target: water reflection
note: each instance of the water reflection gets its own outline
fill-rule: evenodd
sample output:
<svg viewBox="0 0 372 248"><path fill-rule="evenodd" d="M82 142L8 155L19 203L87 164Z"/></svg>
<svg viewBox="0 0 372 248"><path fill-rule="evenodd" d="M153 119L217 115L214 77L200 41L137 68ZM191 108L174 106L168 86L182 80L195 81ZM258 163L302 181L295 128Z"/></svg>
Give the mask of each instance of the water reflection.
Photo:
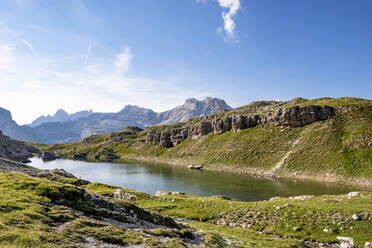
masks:
<svg viewBox="0 0 372 248"><path fill-rule="evenodd" d="M301 181L270 179L216 172L191 170L184 168L156 164L138 164L130 163L126 164L108 163L90 163L81 161L65 160L61 159L49 162L45 162L39 158L32 158L31 166L43 169L49 169L62 168L78 177L94 182L98 182L132 189L153 194L158 190L175 191L179 191L200 196L223 195L245 201L249 201L266 200L274 196L288 196L308 194L339 194L349 192L356 189L342 185L318 183L305 181Z"/></svg>

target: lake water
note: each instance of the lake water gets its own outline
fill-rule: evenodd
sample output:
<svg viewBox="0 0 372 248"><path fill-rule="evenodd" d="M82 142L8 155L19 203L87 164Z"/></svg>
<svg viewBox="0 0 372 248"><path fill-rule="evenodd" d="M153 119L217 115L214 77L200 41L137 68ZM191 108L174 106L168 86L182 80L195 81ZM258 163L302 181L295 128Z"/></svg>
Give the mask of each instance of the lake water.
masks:
<svg viewBox="0 0 372 248"><path fill-rule="evenodd" d="M252 201L265 200L275 196L289 196L311 194L315 195L324 194L340 194L347 193L356 189L346 186L341 185L320 183L298 180L271 179L217 172L192 170L185 168L166 165L152 164L129 163L125 164L121 163L98 163L60 159L46 162L36 157L31 159L31 166L41 169L63 169L71 173L80 178L95 182L118 186L152 194L159 190L170 191L177 191L202 196L223 195L244 201Z"/></svg>

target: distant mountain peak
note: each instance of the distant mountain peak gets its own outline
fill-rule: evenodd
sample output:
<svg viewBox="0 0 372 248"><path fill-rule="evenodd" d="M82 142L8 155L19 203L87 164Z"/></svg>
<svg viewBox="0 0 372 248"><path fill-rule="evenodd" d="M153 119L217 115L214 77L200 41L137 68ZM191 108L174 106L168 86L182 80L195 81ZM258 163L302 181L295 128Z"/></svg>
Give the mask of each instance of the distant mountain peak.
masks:
<svg viewBox="0 0 372 248"><path fill-rule="evenodd" d="M203 100L198 100L195 98L188 98L183 105L177 107L171 110L161 113L161 124L169 124L188 121L191 118L195 117L208 115L216 113L221 110L228 110L232 108L223 100L218 98L207 97Z"/></svg>
<svg viewBox="0 0 372 248"><path fill-rule="evenodd" d="M44 123L53 122L65 122L70 120L74 120L80 118L90 116L88 115L92 114L92 110L88 111L86 110L80 111L70 115L64 110L62 109L58 109L53 116L49 115L45 116L45 115L40 116L29 125L31 127L35 127L40 125Z"/></svg>

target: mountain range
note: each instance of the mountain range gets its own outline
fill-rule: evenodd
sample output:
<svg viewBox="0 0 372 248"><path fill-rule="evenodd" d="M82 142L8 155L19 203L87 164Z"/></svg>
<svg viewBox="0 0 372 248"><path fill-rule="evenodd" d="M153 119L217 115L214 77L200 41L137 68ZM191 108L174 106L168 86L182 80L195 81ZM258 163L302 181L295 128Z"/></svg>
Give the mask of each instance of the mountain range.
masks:
<svg viewBox="0 0 372 248"><path fill-rule="evenodd" d="M0 129L4 134L16 139L34 142L51 144L62 143L75 142L94 134L104 134L120 130L130 126L136 126L142 128L158 125L170 124L187 121L191 118L213 114L221 110L227 110L232 108L223 100L216 98L207 97L205 100L198 100L194 98L187 99L184 104L167 111L158 113L150 109L132 105L126 105L123 109L116 113L97 113L85 110L70 115L62 109L58 110L53 116L41 116L28 125L20 126L13 120L10 111L0 108Z"/></svg>

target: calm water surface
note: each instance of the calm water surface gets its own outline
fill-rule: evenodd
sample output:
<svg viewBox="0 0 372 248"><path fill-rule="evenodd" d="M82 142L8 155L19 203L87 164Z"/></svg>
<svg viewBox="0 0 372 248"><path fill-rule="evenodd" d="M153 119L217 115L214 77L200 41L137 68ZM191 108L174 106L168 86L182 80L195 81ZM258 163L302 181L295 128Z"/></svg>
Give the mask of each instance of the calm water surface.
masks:
<svg viewBox="0 0 372 248"><path fill-rule="evenodd" d="M152 194L159 190L172 191L178 191L201 196L224 195L244 201L249 201L266 200L274 196L289 196L309 194L317 195L320 194L341 194L356 190L355 188L334 184L328 184L305 181L284 180L261 178L217 172L190 170L186 168L155 164L146 164L130 163L126 164L110 163L96 163L61 159L45 162L41 159L36 157L31 159L32 161L31 166L42 169L63 169L81 178L86 180L128 188Z"/></svg>

